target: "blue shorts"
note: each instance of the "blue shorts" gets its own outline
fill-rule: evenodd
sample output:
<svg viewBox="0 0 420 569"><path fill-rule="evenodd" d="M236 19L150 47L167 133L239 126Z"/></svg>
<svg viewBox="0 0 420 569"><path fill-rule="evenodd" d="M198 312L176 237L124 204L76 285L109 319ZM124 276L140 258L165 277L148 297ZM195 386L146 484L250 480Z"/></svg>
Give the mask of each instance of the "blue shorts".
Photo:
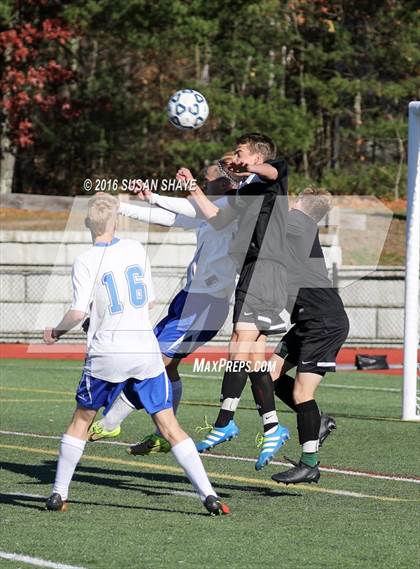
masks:
<svg viewBox="0 0 420 569"><path fill-rule="evenodd" d="M105 407L105 413L124 388L127 382L115 383L93 377L83 372L82 376L77 389L76 396L76 400L79 406L86 409L97 410L102 407Z"/></svg>
<svg viewBox="0 0 420 569"><path fill-rule="evenodd" d="M172 408L172 385L167 376L166 372L162 372L161 374L153 378L143 380L129 379L125 384L123 392L128 401L138 410L145 409L148 414L152 415L165 409Z"/></svg>
<svg viewBox="0 0 420 569"><path fill-rule="evenodd" d="M189 293L182 289L172 301L169 307L167 316L160 321L154 328L154 332L158 340L161 351L164 355L173 358L182 358L193 352L200 346L211 340L221 329L228 315L229 309L229 298L219 298L203 293Z"/></svg>

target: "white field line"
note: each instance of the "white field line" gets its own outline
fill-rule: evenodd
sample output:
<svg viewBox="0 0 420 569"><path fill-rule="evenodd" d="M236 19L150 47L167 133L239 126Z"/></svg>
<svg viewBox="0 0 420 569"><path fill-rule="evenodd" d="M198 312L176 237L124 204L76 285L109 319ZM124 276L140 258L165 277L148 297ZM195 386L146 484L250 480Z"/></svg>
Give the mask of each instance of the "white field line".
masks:
<svg viewBox="0 0 420 569"><path fill-rule="evenodd" d="M344 475L349 476L364 477L374 479L420 484L420 478L403 477L395 475L387 475L378 473L361 471L346 469L340 469L332 467L319 467L319 470L324 472ZM246 457L238 457L227 455L206 453L201 456L213 458L219 458L229 460L234 460L246 462L255 462L255 459ZM289 462L271 461L270 465L291 466Z"/></svg>
<svg viewBox="0 0 420 569"><path fill-rule="evenodd" d="M47 371L75 371L73 370L81 371L83 365L73 366L37 366L37 369ZM338 372L339 371L361 371L359 372L370 371L368 370L358 370L356 366L352 364L337 364L336 368ZM25 367L19 364L18 364L6 364L2 367L9 368L17 368L21 369ZM403 364L389 364L389 369L403 369ZM386 369L382 370L374 370L377 371L382 371L386 374ZM192 364L185 364L188 365L194 365Z"/></svg>
<svg viewBox="0 0 420 569"><path fill-rule="evenodd" d="M378 496L374 496L361 493L343 490L330 490L329 493L336 495L352 497L361 498L375 498ZM158 492L161 494L170 495L175 495L197 499L198 497L196 493L188 491L168 490ZM42 495L22 493L7 492L3 492L2 495L14 496L18 498L23 497L39 499L46 499L47 497ZM69 566L63 565L62 568L71 567ZM73 569L79 569L78 567Z"/></svg>
<svg viewBox="0 0 420 569"><path fill-rule="evenodd" d="M11 553L3 551L0 551L0 558L8 560L46 568L55 569L86 569L79 566L70 565L48 561L34 557L23 555L15 553Z"/></svg>
<svg viewBox="0 0 420 569"><path fill-rule="evenodd" d="M50 435L45 435L33 433L21 432L10 431L0 430L0 434L7 435L27 437L44 439L61 440L62 436ZM119 441L104 441L95 441L95 444L107 444L121 446L131 446L133 443L126 443Z"/></svg>
<svg viewBox="0 0 420 569"><path fill-rule="evenodd" d="M323 491L333 495L352 497L355 498L370 499L374 499L387 500L388 498L374 495L370 495L357 492L342 490L335 490L330 489ZM177 495L197 499L197 494L190 491L168 490L158 492L161 494L170 495ZM46 496L36 494L22 493L4 492L3 495L41 499L46 499ZM72 568L69 566L63 565L62 568L70 567L70 569L84 569L79 567ZM246 478L242 481L249 481ZM254 479L252 482L256 482ZM389 498L389 499L393 500L393 498Z"/></svg>
<svg viewBox="0 0 420 569"><path fill-rule="evenodd" d="M176 495L194 498L194 499L198 499L198 495L194 492L190 491L174 490L164 490L160 489L157 493L162 494ZM42 499L45 500L49 497L37 494L14 492L0 492L1 495L15 497Z"/></svg>
<svg viewBox="0 0 420 569"><path fill-rule="evenodd" d="M391 393L402 393L402 388L394 387L377 387L366 385L344 385L340 383L321 383L320 388L326 388L324 387L335 389L352 389L356 391L381 391ZM220 379L220 376L214 375L199 375L191 373L183 373L181 377L185 377L189 379L197 379L198 377L201 379ZM69 395L73 395L73 392L69 391Z"/></svg>
<svg viewBox="0 0 420 569"><path fill-rule="evenodd" d="M387 392L402 393L402 388L394 388L370 386L336 384L330 383L321 383L320 387L325 388L344 389L351 390ZM201 373L192 374L182 373L180 376L191 379L221 379L221 375L201 375ZM40 370L44 369L48 371L59 371L76 370L81 371L81 366L76 367L70 366L62 368L42 367L36 367ZM346 364L337 367L337 371L356 370L355 366L346 367ZM390 369L397 368L403 368L399 364L397 365L390 365ZM4 368L21 368L21 366L9 365ZM68 393L73 395L73 391Z"/></svg>
<svg viewBox="0 0 420 569"><path fill-rule="evenodd" d="M420 484L420 478L416 478L382 474L378 473L360 471L349 469L341 469L333 467L320 467L320 470L326 473L340 474L346 476L364 477L374 479ZM0 434L6 435L48 439L60 440L62 436L43 435L32 433L10 431L0 430ZM238 462L255 462L255 458L233 456L229 455L220 454L202 453L202 457L237 461ZM131 443L126 443L118 441L95 441L95 444L104 444L120 446L131 446ZM291 463L279 461L271 461L270 465L279 466L290 466Z"/></svg>
<svg viewBox="0 0 420 569"><path fill-rule="evenodd" d="M402 390L398 388L392 388L361 386L336 384L328 383L322 384L321 382L320 388L334 388L352 390L371 391L392 392L401 394Z"/></svg>
<svg viewBox="0 0 420 569"><path fill-rule="evenodd" d="M167 490L162 493L176 495L194 498L195 499L199 498L198 497L196 493L190 491L172 490Z"/></svg>
<svg viewBox="0 0 420 569"><path fill-rule="evenodd" d="M357 492L342 490L323 489L313 489L314 492L318 491L333 495L353 497L354 498L371 499L396 501L412 501L408 499L400 499L391 497L372 495ZM231 477L223 475L223 479L227 480L231 479L232 481L239 480L242 482L247 482L256 483L261 482L262 485L267 486L273 486L272 482L265 480L259 481L255 479L236 477L235 476ZM181 495L196 498L196 494L186 491L168 490L163 493L168 494ZM25 495L29 497L39 498L41 496L30 494ZM26 496L22 493L14 494L9 492L9 495ZM166 470L165 466L162 466L163 471ZM305 488L305 490L313 490L310 488ZM95 456L91 458L95 461ZM217 477L218 476L213 473L213 476ZM228 458L234 459L234 457L230 457Z"/></svg>
<svg viewBox="0 0 420 569"><path fill-rule="evenodd" d="M401 389L397 388L374 387L366 386L346 385L327 383L321 383L320 388L332 388L352 390L369 391L375 391L388 392L401 393ZM191 378L210 379L214 379L220 376L211 375L202 376L204 375L199 376L192 374L182 374L182 377Z"/></svg>
<svg viewBox="0 0 420 569"><path fill-rule="evenodd" d="M18 497L36 498L43 499L47 500L47 496L36 494L27 493L13 492L0 492L1 495L4 495Z"/></svg>

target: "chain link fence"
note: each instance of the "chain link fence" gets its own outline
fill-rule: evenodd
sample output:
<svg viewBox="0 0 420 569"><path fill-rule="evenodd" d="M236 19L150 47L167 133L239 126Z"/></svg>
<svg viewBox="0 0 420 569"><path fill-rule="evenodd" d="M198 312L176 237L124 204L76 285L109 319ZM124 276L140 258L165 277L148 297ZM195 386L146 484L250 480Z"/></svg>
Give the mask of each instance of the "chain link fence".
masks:
<svg viewBox="0 0 420 569"><path fill-rule="evenodd" d="M403 345L404 327L404 300L405 272L402 267L380 267L370 270L365 267L343 267L338 271L333 269L333 283L338 287L350 321L350 332L347 345L365 346L399 346Z"/></svg>
<svg viewBox="0 0 420 569"><path fill-rule="evenodd" d="M41 342L43 328L57 324L71 303L71 268L66 266L58 267L24 266L4 266L0 267L0 342ZM404 298L404 270L400 268L380 268L370 271L365 267L357 268L333 269L334 284L339 288L350 319L351 327L347 345L372 346L403 345ZM180 268L162 267L153 267L153 278L157 304L151 312L152 324L166 315L168 306L173 297L185 284L185 270ZM226 342L231 332L231 313L214 341ZM84 338L83 332L78 329L66 335L66 342L81 342Z"/></svg>

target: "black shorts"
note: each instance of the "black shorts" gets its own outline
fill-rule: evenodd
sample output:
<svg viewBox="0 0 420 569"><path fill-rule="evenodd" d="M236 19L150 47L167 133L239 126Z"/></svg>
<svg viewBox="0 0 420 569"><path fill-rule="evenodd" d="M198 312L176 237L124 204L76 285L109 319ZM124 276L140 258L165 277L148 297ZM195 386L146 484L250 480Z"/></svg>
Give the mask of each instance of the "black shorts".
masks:
<svg viewBox="0 0 420 569"><path fill-rule="evenodd" d="M298 372L307 372L323 375L327 372L336 372L336 357L339 351L347 337L349 330L349 322L346 313L336 316L328 316L298 321L282 339L275 350L275 354L296 366Z"/></svg>
<svg viewBox="0 0 420 569"><path fill-rule="evenodd" d="M287 300L286 285L286 276L285 269L280 265L271 261L257 261L250 263L246 263L241 272L235 292L235 301L233 315L233 323L253 323L259 331L267 335L284 333L287 326L285 320L281 315L286 305Z"/></svg>

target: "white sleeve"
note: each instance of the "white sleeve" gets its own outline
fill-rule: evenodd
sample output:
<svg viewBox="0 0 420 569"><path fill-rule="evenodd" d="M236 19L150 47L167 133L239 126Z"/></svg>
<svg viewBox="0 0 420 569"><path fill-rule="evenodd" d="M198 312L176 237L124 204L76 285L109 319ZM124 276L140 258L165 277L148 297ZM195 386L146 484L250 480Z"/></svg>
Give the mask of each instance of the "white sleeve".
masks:
<svg viewBox="0 0 420 569"><path fill-rule="evenodd" d="M73 310L77 310L87 314L90 310L90 305L94 290L94 281L87 266L79 260L77 258L73 264L72 273L72 278L73 298L71 308Z"/></svg>
<svg viewBox="0 0 420 569"><path fill-rule="evenodd" d="M182 198L168 197L154 193L152 195L152 199L151 203L160 207L166 210L189 217L195 218L200 215L200 214L194 206L192 202L186 198Z"/></svg>
<svg viewBox="0 0 420 569"><path fill-rule="evenodd" d="M184 216L186 215L177 214L175 220L174 226L179 227L185 229L195 229L200 226L203 221L203 220L199 218L195 218Z"/></svg>
<svg viewBox="0 0 420 569"><path fill-rule="evenodd" d="M160 207L141 206L125 203L120 203L119 213L123 215L143 222L148 223L166 226L173 226L175 223L176 214Z"/></svg>
<svg viewBox="0 0 420 569"><path fill-rule="evenodd" d="M145 269L145 275L144 279L146 287L147 293L148 303L150 303L156 300L153 283L149 258L147 257L146 256Z"/></svg>

